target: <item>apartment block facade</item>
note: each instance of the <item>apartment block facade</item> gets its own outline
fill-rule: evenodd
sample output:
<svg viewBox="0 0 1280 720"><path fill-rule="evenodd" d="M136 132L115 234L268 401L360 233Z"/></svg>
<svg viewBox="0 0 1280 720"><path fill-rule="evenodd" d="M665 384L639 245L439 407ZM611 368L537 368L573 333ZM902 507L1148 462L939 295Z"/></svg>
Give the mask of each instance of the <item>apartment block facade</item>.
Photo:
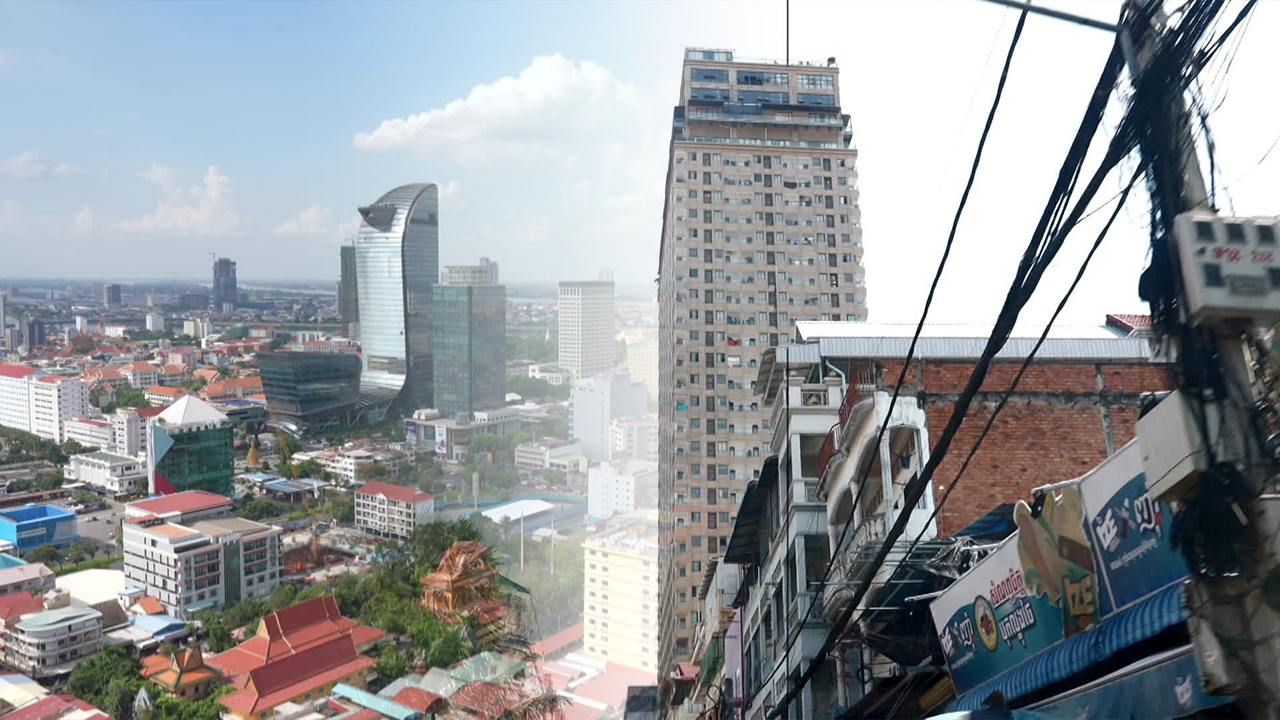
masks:
<svg viewBox="0 0 1280 720"><path fill-rule="evenodd" d="M18 621L5 623L3 654L5 665L37 679L68 672L81 660L97 654L101 646L103 615L90 607L64 606L23 615Z"/></svg>
<svg viewBox="0 0 1280 720"><path fill-rule="evenodd" d="M591 281L562 281L559 285L558 318L558 365L568 371L574 379L588 377L607 372L614 367L615 350L614 346L615 320L614 298L615 288L612 280Z"/></svg>
<svg viewBox="0 0 1280 720"><path fill-rule="evenodd" d="M583 653L589 657L649 672L656 672L658 656L658 616L659 578L656 512L648 510L615 517L603 531L584 541L584 628Z"/></svg>
<svg viewBox="0 0 1280 720"><path fill-rule="evenodd" d="M831 63L793 63L735 60L733 51L690 49L685 54L680 100L674 111L660 253L660 503L662 534L661 670L689 659L691 634L696 622L701 567L726 549L732 517L747 482L757 475L771 434L769 416L753 391L760 355L765 348L790 344L799 320L865 320L866 306L855 150L840 99L838 68Z"/></svg>
<svg viewBox="0 0 1280 720"><path fill-rule="evenodd" d="M77 416L85 415L90 409L88 384L77 378L58 375L43 375L38 377L32 376L30 383L30 412L31 432L43 438L57 442L64 442L67 423Z"/></svg>
<svg viewBox="0 0 1280 720"><path fill-rule="evenodd" d="M417 525L430 519L435 509L433 495L413 488L373 480L355 491L355 526L365 533L379 537L407 540Z"/></svg>

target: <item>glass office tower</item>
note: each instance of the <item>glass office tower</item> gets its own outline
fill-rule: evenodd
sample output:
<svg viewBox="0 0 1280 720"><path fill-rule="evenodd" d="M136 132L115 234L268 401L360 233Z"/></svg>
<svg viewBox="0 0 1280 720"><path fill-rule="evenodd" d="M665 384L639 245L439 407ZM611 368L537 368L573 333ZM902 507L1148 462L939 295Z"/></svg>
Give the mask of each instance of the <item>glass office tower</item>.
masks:
<svg viewBox="0 0 1280 720"><path fill-rule="evenodd" d="M367 418L375 422L394 407L407 412L432 406L432 355L430 345L432 287L438 275L438 187L433 183L400 186L386 193L376 203L358 208L363 220L356 239L356 269L363 365L359 403L368 407Z"/></svg>
<svg viewBox="0 0 1280 720"><path fill-rule="evenodd" d="M487 284L483 285L439 285L434 288L432 341L434 368L434 406L446 417L503 407L505 400L505 286Z"/></svg>
<svg viewBox="0 0 1280 720"><path fill-rule="evenodd" d="M344 418L357 400L361 367L361 361L357 355L349 353L278 351L258 354L257 359L270 413L274 416L287 416L309 425L326 423Z"/></svg>

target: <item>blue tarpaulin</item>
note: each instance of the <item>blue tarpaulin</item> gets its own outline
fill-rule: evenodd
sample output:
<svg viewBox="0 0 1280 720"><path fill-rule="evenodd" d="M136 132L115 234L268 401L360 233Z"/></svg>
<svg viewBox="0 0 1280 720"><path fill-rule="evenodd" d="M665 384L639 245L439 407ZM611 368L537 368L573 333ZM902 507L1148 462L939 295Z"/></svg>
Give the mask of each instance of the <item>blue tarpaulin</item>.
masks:
<svg viewBox="0 0 1280 720"><path fill-rule="evenodd" d="M1197 666L1190 645L1149 659L1099 680L1061 699L1052 699L1034 708L1038 715L1055 718L1177 718L1234 701L1234 696L1210 695L1203 691Z"/></svg>
<svg viewBox="0 0 1280 720"><path fill-rule="evenodd" d="M949 711L976 710L983 707L983 700L996 691L1002 692L1005 698L1011 701L1078 673L1129 646L1158 634L1167 628L1185 620L1187 616L1182 594L1182 582L1171 585L1109 618L1090 630L1076 634L1002 674L977 686L953 702Z"/></svg>

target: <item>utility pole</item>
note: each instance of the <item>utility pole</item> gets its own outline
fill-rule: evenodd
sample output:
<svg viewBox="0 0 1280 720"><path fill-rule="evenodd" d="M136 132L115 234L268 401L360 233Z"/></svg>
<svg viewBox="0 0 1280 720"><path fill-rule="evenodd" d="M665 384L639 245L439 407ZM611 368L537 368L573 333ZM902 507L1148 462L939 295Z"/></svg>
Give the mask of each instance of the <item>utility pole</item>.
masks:
<svg viewBox="0 0 1280 720"><path fill-rule="evenodd" d="M1270 549L1267 535L1269 502L1260 494L1271 485L1272 472L1265 454L1255 460L1248 449L1249 435L1255 428L1254 372L1246 355L1260 323L1245 310L1239 318L1208 318L1201 321L1202 339L1197 341L1187 283L1200 281L1181 273L1189 258L1181 257L1175 218L1194 209L1201 217L1214 214L1192 136L1193 119L1180 92L1168 103L1167 138L1154 133L1138 146L1149 161L1159 156L1178 158L1181 171L1157 172L1152 164L1152 205L1160 208L1164 226L1162 236L1170 245L1169 272L1181 275L1176 284L1180 321L1187 330L1173 340L1180 359L1202 352L1217 357L1227 396L1235 389L1249 395L1245 402L1232 403L1226 396L1207 397L1202 388L1186 400L1199 407L1198 423L1205 439L1205 452L1210 458L1216 450L1218 464L1237 467L1251 492L1233 507L1240 527L1201 527L1201 533L1231 537L1236 533L1251 551L1238 554L1239 573L1193 573L1187 592L1191 634L1201 662L1202 681L1222 691L1234 689L1249 716L1280 719L1280 617L1274 597L1268 601L1266 588L1280 576L1280 566ZM1129 20L1118 34L1136 88L1169 29L1158 0L1128 0ZM1184 506L1206 503L1205 494L1219 491L1207 485L1208 471L1192 489L1178 491ZM1215 438L1210 445L1209 432L1216 419ZM1209 348L1196 348L1197 342L1204 342Z"/></svg>

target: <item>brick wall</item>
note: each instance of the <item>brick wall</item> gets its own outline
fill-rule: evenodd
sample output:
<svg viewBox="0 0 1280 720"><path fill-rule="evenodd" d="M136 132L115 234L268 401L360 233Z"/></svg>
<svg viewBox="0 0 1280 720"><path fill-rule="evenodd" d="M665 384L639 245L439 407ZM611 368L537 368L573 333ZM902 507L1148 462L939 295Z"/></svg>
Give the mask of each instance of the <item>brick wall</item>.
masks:
<svg viewBox="0 0 1280 720"><path fill-rule="evenodd" d="M1030 367L939 516L940 533L944 536L960 529L1000 503L1028 498L1033 487L1081 476L1134 437L1141 392L1173 389L1175 383L1167 365L1091 363L1038 363ZM910 368L904 390L922 399L929 419L930 446L937 441L973 368L972 361L919 361ZM935 497L940 500L946 486L953 480L1003 392L1017 372L1022 361L995 362L933 479ZM903 365L887 361L878 367L881 387L892 388Z"/></svg>

